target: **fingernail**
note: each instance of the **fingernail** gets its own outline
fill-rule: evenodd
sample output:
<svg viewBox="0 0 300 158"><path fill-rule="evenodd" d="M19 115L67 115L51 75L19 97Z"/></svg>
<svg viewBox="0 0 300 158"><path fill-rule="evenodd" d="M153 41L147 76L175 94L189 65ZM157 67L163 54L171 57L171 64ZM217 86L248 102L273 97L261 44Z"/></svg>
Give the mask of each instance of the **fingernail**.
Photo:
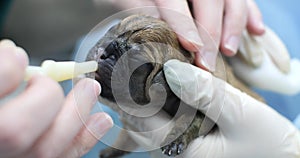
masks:
<svg viewBox="0 0 300 158"><path fill-rule="evenodd" d="M28 60L28 56L24 49L19 47L16 47L15 43L12 41L8 39L5 39L0 41L0 46L3 47L8 47L12 49L15 54L17 59L20 61L17 63L23 67L26 67L27 66L29 61Z"/></svg>
<svg viewBox="0 0 300 158"><path fill-rule="evenodd" d="M82 80L85 80L80 82L83 82L81 86L82 86L81 93L78 93L78 95L84 94L89 98L90 98L92 103L94 104L96 102L101 90L100 85L98 82L92 79L88 78Z"/></svg>
<svg viewBox="0 0 300 158"><path fill-rule="evenodd" d="M264 26L263 22L260 21L257 25L258 28L262 30L265 30L265 24Z"/></svg>
<svg viewBox="0 0 300 158"><path fill-rule="evenodd" d="M100 82L98 82L95 80L93 80L94 84L95 93L98 95L100 95L101 91L101 87L99 83Z"/></svg>
<svg viewBox="0 0 300 158"><path fill-rule="evenodd" d="M0 41L0 46L7 47L15 47L16 46L14 42L8 39L4 39Z"/></svg>
<svg viewBox="0 0 300 158"><path fill-rule="evenodd" d="M194 31L190 31L188 32L186 37L188 41L196 45L198 46L196 47L202 47L203 45L203 43L198 33Z"/></svg>
<svg viewBox="0 0 300 158"><path fill-rule="evenodd" d="M205 51L201 53L200 59L197 60L200 60L201 65L208 69L210 72L214 72L215 70L216 65L216 61L217 53L215 52Z"/></svg>
<svg viewBox="0 0 300 158"><path fill-rule="evenodd" d="M99 113L99 116L92 120L92 121L89 126L89 128L93 133L95 137L99 140L111 127L112 129L113 124L113 120L112 119L109 115L105 113L101 113L100 115Z"/></svg>
<svg viewBox="0 0 300 158"><path fill-rule="evenodd" d="M230 36L226 42L224 47L232 53L233 54L229 54L232 55L236 54L239 44L239 38L236 36L231 36L231 38Z"/></svg>
<svg viewBox="0 0 300 158"><path fill-rule="evenodd" d="M22 67L26 67L27 66L29 61L28 60L28 56L24 49L20 47L16 47L14 51L14 52L16 56L19 61L19 63Z"/></svg>

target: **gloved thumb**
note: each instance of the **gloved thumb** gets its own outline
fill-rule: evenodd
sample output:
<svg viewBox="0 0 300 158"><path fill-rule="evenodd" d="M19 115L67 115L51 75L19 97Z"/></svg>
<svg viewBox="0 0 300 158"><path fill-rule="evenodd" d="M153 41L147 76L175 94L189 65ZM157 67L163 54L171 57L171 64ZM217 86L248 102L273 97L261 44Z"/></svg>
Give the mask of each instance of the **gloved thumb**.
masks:
<svg viewBox="0 0 300 158"><path fill-rule="evenodd" d="M245 111L255 111L257 106L261 106L268 107L237 89L228 84L224 81L220 79L215 77L210 73L188 63L181 62L177 60L170 60L164 64L164 71L167 82L174 94L178 97L184 102L194 108L199 110L213 121L221 128L223 127L228 129L235 125L238 122L243 119L241 114L245 113ZM244 105L244 104L252 103L249 107ZM250 107L253 110L249 110Z"/></svg>
<svg viewBox="0 0 300 158"><path fill-rule="evenodd" d="M199 68L187 63L181 62L177 60L170 60L164 64L164 71L167 82L174 94L187 104L199 110L215 122L218 118L221 112L222 107L225 95L225 89L228 85L223 80L213 77L212 74Z"/></svg>

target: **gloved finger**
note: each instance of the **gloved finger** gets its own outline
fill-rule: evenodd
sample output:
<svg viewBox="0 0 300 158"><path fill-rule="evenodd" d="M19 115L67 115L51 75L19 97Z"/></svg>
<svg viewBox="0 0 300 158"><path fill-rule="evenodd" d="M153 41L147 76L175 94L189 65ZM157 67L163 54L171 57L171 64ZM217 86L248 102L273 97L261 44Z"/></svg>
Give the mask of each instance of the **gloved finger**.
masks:
<svg viewBox="0 0 300 158"><path fill-rule="evenodd" d="M270 28L266 28L266 29L265 33L261 36L254 36L255 39L268 54L271 58L273 62L277 67L280 71L286 74L290 71L290 58L289 53L283 42L281 40Z"/></svg>
<svg viewBox="0 0 300 158"><path fill-rule="evenodd" d="M239 53L245 62L250 66L255 67L259 67L262 63L264 59L264 51L261 46L261 45L254 37L254 36L249 34L248 31L244 30L242 36L242 37L241 43L239 49Z"/></svg>
<svg viewBox="0 0 300 158"><path fill-rule="evenodd" d="M254 35L262 35L265 31L265 27L262 20L262 16L259 10L259 9L253 0L247 0L247 8L248 12L247 21L247 30L243 30L242 37L239 49L239 52L247 63L248 64L254 67L257 67L261 65L263 60L263 54L260 45L256 39L255 41Z"/></svg>
<svg viewBox="0 0 300 158"><path fill-rule="evenodd" d="M252 98L246 94L228 84L224 81L220 79L216 78L210 73L192 65L188 63L181 62L177 60L169 60L164 66L164 71L168 84L173 92L183 101L188 104L204 113L207 116L217 123L220 129L226 129L235 128L236 124L243 125L247 126L246 122L253 122L254 118L251 118L254 116L257 109L261 109L261 111L257 113L255 120L259 120L265 117L264 113L267 113L273 116L278 115L277 113L271 112L269 107L258 101ZM257 118L262 117L259 119Z"/></svg>
<svg viewBox="0 0 300 158"><path fill-rule="evenodd" d="M242 61L238 58L230 58L230 62L233 69L234 73L238 75L240 79L248 85L258 88L287 95L293 95L297 94L300 90L300 73L299 75L300 69L300 61L296 59L292 59L290 63L290 72L287 74L282 73L276 66L266 51L265 50L262 54L264 58L262 64L257 67L252 67Z"/></svg>
<svg viewBox="0 0 300 158"><path fill-rule="evenodd" d="M254 0L247 0L248 11L247 26L247 30L248 30L250 34L258 35L262 35L265 31L265 27L263 22L261 13L259 9L255 3Z"/></svg>
<svg viewBox="0 0 300 158"><path fill-rule="evenodd" d="M165 20L176 33L178 36L180 42L184 48L192 52L196 52L199 51L203 44L196 26L193 19L190 11L188 5L187 1L183 0L174 0L170 3L169 1L161 0L155 0L156 5L157 5L160 12L161 17Z"/></svg>
<svg viewBox="0 0 300 158"><path fill-rule="evenodd" d="M87 120L90 111L92 107L96 102L98 96L100 92L100 88L99 83L94 80L90 79L81 79L71 91L68 95L65 102L63 107L49 129L39 139L34 145L30 151L28 151L28 157L56 157L60 155L72 142L72 141L78 133L82 127L84 122Z"/></svg>
<svg viewBox="0 0 300 158"><path fill-rule="evenodd" d="M217 118L221 109L221 108L214 104L223 105L222 101L224 100L224 91L226 86L225 82L219 79L213 77L212 74L199 68L187 63L181 62L177 60L170 60L164 64L164 73L169 86L176 96L189 105L199 110L214 121L216 121ZM210 108L216 113L211 114L207 114ZM214 90L218 88L220 90ZM212 101L218 101L213 103Z"/></svg>
<svg viewBox="0 0 300 158"><path fill-rule="evenodd" d="M16 89L22 81L24 77L25 69L28 64L28 57L25 51L21 48L16 46L12 41L8 40L2 40L0 43L0 77L1 75L0 82L0 97L2 97L10 93Z"/></svg>
<svg viewBox="0 0 300 158"><path fill-rule="evenodd" d="M44 133L48 128L61 108L63 101L64 96L61 88L58 83L46 77L42 76L34 76L28 83L27 87L20 95L15 98L11 100L1 107L0 112L0 129L1 127L0 136L0 142L6 142L4 143L0 143L0 153L4 153L8 154L15 155L19 154L30 148L43 132ZM4 155L0 155L1 157L5 157Z"/></svg>
<svg viewBox="0 0 300 158"><path fill-rule="evenodd" d="M113 122L111 118L108 114L104 113L98 113L91 115L85 126L81 128L80 132L77 135L73 141L70 147L66 150L65 150L63 154L58 157L65 158L72 158L81 157L89 151L100 139L113 125Z"/></svg>
<svg viewBox="0 0 300 158"><path fill-rule="evenodd" d="M218 50L221 38L222 31L223 17L224 5L224 1L222 0L194 0L192 1L193 5L193 11L197 24L198 28L198 32L200 32L201 37L204 44L203 48L199 51L197 51L195 62L197 66L203 66L208 69L208 70L213 71L215 70L217 54L218 54ZM209 36L207 37L204 35L208 34Z"/></svg>
<svg viewBox="0 0 300 158"><path fill-rule="evenodd" d="M224 22L224 24L222 32L221 49L224 54L228 56L232 56L236 54L237 51L239 46L242 33L246 26L247 14L247 7L246 0L232 1L234 0L225 0Z"/></svg>
<svg viewBox="0 0 300 158"><path fill-rule="evenodd" d="M266 30L264 34L260 36L255 36L250 34L246 31L243 32L243 36L241 45L239 51L239 52L244 60L245 61L246 61L248 65L255 67L260 67L265 59L264 52L268 53L266 55L270 57L272 61L278 69L279 70L283 73L287 74L290 70L290 57L287 49L283 43L279 38L270 28L266 27Z"/></svg>

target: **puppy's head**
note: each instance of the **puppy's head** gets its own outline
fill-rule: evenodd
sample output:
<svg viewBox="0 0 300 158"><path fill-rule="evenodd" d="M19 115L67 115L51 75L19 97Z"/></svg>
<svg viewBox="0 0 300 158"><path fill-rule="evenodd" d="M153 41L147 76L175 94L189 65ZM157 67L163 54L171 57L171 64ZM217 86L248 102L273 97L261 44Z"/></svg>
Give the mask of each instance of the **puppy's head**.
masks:
<svg viewBox="0 0 300 158"><path fill-rule="evenodd" d="M130 96L125 95L121 100L125 101L130 97L137 103L141 105L147 104L150 100L149 95L149 87L155 83L161 84L165 89L167 93L167 103L174 101L175 95L170 90L165 80L162 70L163 64L170 59L176 59L191 63L193 60L193 56L182 48L178 42L176 35L168 26L166 23L152 17L143 15L133 15L123 20L118 24L112 27L105 35L90 51L87 60L95 60L98 62L99 68L96 73L96 80L101 84L102 88L101 96L111 101L117 101L113 93L114 91L122 91L127 88L130 92ZM126 78L129 78L128 84ZM113 75L114 73L119 75Z"/></svg>

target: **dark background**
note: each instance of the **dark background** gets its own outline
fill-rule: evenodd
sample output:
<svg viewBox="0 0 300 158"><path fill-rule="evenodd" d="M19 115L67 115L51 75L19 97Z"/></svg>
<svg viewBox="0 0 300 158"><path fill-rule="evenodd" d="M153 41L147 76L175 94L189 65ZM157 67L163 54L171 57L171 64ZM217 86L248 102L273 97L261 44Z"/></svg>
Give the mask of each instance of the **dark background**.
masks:
<svg viewBox="0 0 300 158"><path fill-rule="evenodd" d="M31 60L31 64L40 64L41 59L49 58L59 60L65 60L70 59L75 45L79 38L86 34L97 24L102 20L107 17L118 11L108 3L100 0L96 3L91 0L13 0L1 0L0 5L0 39L7 38L11 39L16 42L16 44L23 47L28 53Z"/></svg>

